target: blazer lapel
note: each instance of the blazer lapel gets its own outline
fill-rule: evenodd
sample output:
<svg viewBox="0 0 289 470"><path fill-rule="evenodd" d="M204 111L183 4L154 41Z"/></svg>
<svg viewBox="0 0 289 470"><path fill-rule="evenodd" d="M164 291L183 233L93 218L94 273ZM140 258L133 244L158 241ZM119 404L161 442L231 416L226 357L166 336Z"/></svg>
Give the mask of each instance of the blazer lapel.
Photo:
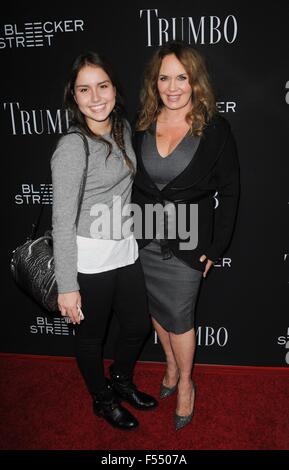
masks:
<svg viewBox="0 0 289 470"><path fill-rule="evenodd" d="M205 129L194 157L186 168L175 178L168 183L163 189L164 192L168 192L171 190L184 190L193 187L207 175L211 172L218 159L226 139L227 129L224 133L224 127L219 125L214 119Z"/></svg>

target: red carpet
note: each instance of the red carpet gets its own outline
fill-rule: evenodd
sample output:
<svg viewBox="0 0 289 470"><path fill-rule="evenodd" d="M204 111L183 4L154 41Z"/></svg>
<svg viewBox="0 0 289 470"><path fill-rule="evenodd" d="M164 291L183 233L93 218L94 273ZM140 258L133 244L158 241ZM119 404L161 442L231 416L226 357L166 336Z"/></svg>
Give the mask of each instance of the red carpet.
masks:
<svg viewBox="0 0 289 470"><path fill-rule="evenodd" d="M197 387L195 413L192 424L177 433L173 428L173 416L176 398L173 396L161 402L158 408L150 412L136 411L127 405L140 421L140 427L134 431L117 431L92 414L91 401L80 376L74 358L65 358L0 354L1 372L1 405L0 450L92 450L96 449L107 450L188 450L289 450L289 421L288 417L289 401L289 369L275 368L234 367L195 365L194 376ZM135 382L147 392L157 396L165 365L158 363L138 363L136 368Z"/></svg>

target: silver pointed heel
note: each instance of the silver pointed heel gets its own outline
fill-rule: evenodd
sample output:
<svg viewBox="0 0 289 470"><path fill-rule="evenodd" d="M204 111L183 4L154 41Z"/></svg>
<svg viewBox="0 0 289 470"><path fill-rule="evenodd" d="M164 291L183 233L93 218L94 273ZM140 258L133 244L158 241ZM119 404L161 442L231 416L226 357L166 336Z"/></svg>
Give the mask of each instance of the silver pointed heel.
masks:
<svg viewBox="0 0 289 470"><path fill-rule="evenodd" d="M177 388L177 384L173 387L168 387L163 384L161 384L160 387L160 393L159 395L161 399L163 399L169 397L171 395L176 392Z"/></svg>
<svg viewBox="0 0 289 470"><path fill-rule="evenodd" d="M193 409L191 414L186 416L180 416L176 414L175 414L174 418L175 430L177 431L181 429L185 426L191 422L193 417L195 404L196 394L196 387L193 381L192 383L192 387L194 391L194 402Z"/></svg>

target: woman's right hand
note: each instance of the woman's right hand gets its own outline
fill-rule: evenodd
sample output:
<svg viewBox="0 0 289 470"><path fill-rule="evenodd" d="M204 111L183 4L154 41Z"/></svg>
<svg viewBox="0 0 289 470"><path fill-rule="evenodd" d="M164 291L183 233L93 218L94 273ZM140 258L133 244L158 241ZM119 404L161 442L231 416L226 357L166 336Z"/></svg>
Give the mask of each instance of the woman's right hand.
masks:
<svg viewBox="0 0 289 470"><path fill-rule="evenodd" d="M69 317L73 324L77 323L79 325L81 321L79 311L77 306L81 307L81 299L80 292L78 291L75 291L71 292L58 294L58 306L61 313L61 315Z"/></svg>

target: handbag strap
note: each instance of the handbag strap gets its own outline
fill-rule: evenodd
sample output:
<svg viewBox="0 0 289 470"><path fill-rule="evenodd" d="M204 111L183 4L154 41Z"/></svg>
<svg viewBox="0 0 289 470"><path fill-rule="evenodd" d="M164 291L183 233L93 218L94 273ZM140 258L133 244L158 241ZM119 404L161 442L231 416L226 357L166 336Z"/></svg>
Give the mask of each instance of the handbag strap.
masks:
<svg viewBox="0 0 289 470"><path fill-rule="evenodd" d="M76 228L78 225L80 214L81 207L84 195L85 187L87 176L88 169L89 147L87 139L85 135L79 131L71 131L65 135L72 134L78 134L82 138L84 146L86 158L86 162L80 189L80 193L76 218ZM40 223L44 208L44 205L42 204L45 194L47 187L49 190L49 183L51 171L50 168L45 182L43 191L40 194L40 202L41 208L36 222L32 224L32 230L31 234L28 238L28 240L35 240L36 236Z"/></svg>

